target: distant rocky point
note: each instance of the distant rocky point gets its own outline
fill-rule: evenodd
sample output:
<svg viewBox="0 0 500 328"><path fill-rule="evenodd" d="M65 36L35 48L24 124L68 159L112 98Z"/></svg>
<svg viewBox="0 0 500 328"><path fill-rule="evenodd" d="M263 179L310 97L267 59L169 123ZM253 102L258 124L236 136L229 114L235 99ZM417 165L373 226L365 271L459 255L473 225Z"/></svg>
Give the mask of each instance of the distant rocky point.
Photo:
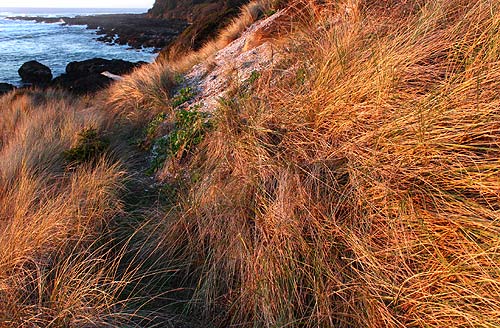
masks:
<svg viewBox="0 0 500 328"><path fill-rule="evenodd" d="M176 19L152 18L144 14L108 14L104 15L85 16L67 17L52 17L54 18L22 16L8 17L8 19L15 20L35 21L41 23L61 23L67 25L87 25L87 29L98 29L97 34L102 35L96 40L113 44L128 45L133 48L152 47L159 50L171 43L189 24L184 20Z"/></svg>

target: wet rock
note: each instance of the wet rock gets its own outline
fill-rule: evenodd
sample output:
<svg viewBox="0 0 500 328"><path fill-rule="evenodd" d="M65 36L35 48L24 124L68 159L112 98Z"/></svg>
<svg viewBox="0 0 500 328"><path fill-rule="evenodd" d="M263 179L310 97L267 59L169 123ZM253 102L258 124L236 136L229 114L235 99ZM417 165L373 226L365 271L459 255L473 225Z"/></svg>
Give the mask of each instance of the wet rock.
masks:
<svg viewBox="0 0 500 328"><path fill-rule="evenodd" d="M133 69L147 63L143 62L137 62L135 63L122 60L110 60L99 58L96 58L78 62L72 62L67 65L66 69L66 73L56 78L52 82L53 85L70 91L76 94L82 94L93 93L107 87L113 80L101 74L101 73L106 72L116 75L122 75L130 73Z"/></svg>
<svg viewBox="0 0 500 328"><path fill-rule="evenodd" d="M114 43L113 38L110 37L106 35L99 37L95 40L102 42L109 43Z"/></svg>
<svg viewBox="0 0 500 328"><path fill-rule="evenodd" d="M74 93L79 95L84 94L93 93L105 88L114 80L97 73L87 75L81 76L71 76L67 74L64 74L58 77L53 80L53 84Z"/></svg>
<svg viewBox="0 0 500 328"><path fill-rule="evenodd" d="M23 83L28 83L33 85L42 86L47 85L52 79L52 73L50 68L36 61L30 61L25 63L19 68L18 72L22 79Z"/></svg>
<svg viewBox="0 0 500 328"><path fill-rule="evenodd" d="M72 62L67 65L66 70L66 74L71 75L78 76L94 74L99 74L106 71L117 75L121 75L129 73L136 67L141 65L141 63L135 63L127 61L116 59L110 60L99 58L96 58L78 62Z"/></svg>

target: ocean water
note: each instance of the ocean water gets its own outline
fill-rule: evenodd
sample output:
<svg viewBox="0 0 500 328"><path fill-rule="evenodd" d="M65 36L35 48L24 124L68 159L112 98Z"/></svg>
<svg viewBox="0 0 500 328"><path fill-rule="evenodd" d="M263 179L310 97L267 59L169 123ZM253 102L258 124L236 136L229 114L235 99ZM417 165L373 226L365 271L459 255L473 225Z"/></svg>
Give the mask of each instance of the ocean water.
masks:
<svg viewBox="0 0 500 328"><path fill-rule="evenodd" d="M84 26L63 26L62 22L52 24L10 20L5 18L9 16L35 16L50 17L104 14L121 13L144 13L148 9L92 9L30 8L0 8L0 81L17 85L22 83L17 71L22 64L31 60L36 60L51 68L54 77L64 73L66 65L70 62L84 60L99 57L107 59L121 59L131 61L141 61L152 62L156 57L152 49L145 49L139 50L131 49L127 46L111 45L96 41L96 30L89 30Z"/></svg>

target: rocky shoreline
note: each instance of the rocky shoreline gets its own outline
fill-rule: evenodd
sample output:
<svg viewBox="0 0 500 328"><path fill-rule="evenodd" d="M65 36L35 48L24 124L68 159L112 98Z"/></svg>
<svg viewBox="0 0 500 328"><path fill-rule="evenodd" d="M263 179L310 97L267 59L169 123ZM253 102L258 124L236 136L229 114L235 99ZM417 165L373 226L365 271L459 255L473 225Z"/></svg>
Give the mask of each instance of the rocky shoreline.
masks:
<svg viewBox="0 0 500 328"><path fill-rule="evenodd" d="M98 91L108 86L113 80L121 78L121 75L128 74L136 68L147 63L144 62L132 62L114 59L110 60L99 58L95 58L87 60L71 62L66 67L66 72L58 77L53 78L52 72L50 68L36 61L30 61L25 63L19 68L18 72L24 84L21 88L29 87L33 86L41 88L47 88L52 87L66 90L79 95L93 93ZM15 86L7 83L0 83L0 96L17 88Z"/></svg>
<svg viewBox="0 0 500 328"><path fill-rule="evenodd" d="M100 15L68 17L42 17L24 16L8 17L7 19L15 20L34 21L40 23L60 23L66 25L86 25L88 29L97 30L97 41L105 42L111 44L128 45L133 48L154 48L160 50L172 42L189 24L184 20L176 19L150 18L145 14L104 14ZM113 81L113 76L118 76L129 73L137 67L146 63L144 62L130 62L122 60L108 60L100 58L93 58L82 61L69 63L66 68L66 72L60 76L53 78L51 68L35 61L30 61L23 64L18 71L23 81L21 88L33 86L44 88L49 87L61 88L77 94L92 93L104 88ZM0 95L14 90L16 86L6 83L0 83Z"/></svg>
<svg viewBox="0 0 500 328"><path fill-rule="evenodd" d="M86 25L88 29L96 29L99 36L96 40L110 44L128 45L133 48L139 49L143 47L151 47L158 51L172 42L189 24L184 20L175 19L150 18L145 14L104 14L102 15L67 17L55 17L51 18L31 16L17 16L7 17L7 19L16 20L34 21L40 23L61 23L65 25Z"/></svg>

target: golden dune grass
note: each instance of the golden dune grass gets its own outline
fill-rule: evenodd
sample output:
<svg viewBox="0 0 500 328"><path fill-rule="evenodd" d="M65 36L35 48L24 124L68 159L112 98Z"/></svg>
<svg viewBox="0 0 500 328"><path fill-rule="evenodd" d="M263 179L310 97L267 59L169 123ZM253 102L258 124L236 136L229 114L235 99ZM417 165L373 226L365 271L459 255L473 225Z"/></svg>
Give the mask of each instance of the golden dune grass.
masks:
<svg viewBox="0 0 500 328"><path fill-rule="evenodd" d="M325 4L326 16L318 3L304 6L304 30L291 36L282 66L293 70L264 72L249 98L242 89L218 111L214 131L207 137L190 169L200 178L189 186L180 216L169 218L164 248L192 264L185 273L195 279L197 288L192 305L220 325L338 327L497 327L500 323L500 281L499 277L500 117L500 28L499 3L489 1L348 1Z"/></svg>
<svg viewBox="0 0 500 328"><path fill-rule="evenodd" d="M485 0L432 0L398 1L347 0L343 1L290 3L295 21L302 26L280 41L283 62L261 74L251 86L237 85L214 114L213 127L195 153L168 167L181 181L165 188L178 188L166 208L151 208L151 212L165 211L163 221L155 216L141 226L132 249L158 272L176 269L175 282L193 291L189 305L183 309L192 317L202 316L208 325L255 327L498 327L500 323L500 169L500 4ZM177 63L160 62L139 69L109 89L105 111L90 109L55 92L43 97L10 94L0 100L0 297L0 326L55 326L118 325L125 312L119 294L133 277L117 269L119 260L105 238L93 243L102 226L122 209L118 194L123 177L120 168L106 159L66 171L60 152L74 144L81 129L89 125L101 130L113 122L112 112L141 125L158 112L172 110L168 97L178 75L225 46L258 17L262 4L251 3L220 38ZM148 290L156 290L153 281Z"/></svg>
<svg viewBox="0 0 500 328"><path fill-rule="evenodd" d="M158 62L138 68L119 83L113 85L108 89L107 105L110 111L127 118L129 122L143 123L161 111L167 111L170 105L170 94L175 84L174 79L176 74L162 62Z"/></svg>
<svg viewBox="0 0 500 328"><path fill-rule="evenodd" d="M116 267L120 259L111 253L111 248L99 245L101 227L114 216L120 213L122 207L119 196L124 175L119 166L104 158L91 165L82 165L70 171L65 169L63 151L72 146L81 130L86 127L104 128L109 116L103 112L83 108L79 103L58 92L18 91L1 99L0 120L1 124L0 167L0 327L81 327L91 324L105 325L120 311L116 297L126 284L117 277Z"/></svg>

